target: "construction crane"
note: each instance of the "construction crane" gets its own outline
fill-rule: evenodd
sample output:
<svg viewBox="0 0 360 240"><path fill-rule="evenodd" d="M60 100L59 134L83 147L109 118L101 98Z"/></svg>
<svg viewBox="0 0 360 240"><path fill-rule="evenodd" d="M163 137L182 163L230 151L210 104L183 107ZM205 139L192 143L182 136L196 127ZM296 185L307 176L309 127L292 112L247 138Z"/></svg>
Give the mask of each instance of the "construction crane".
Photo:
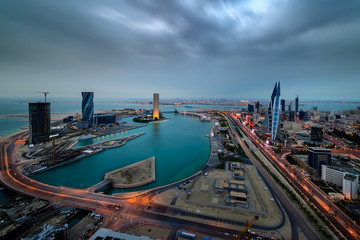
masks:
<svg viewBox="0 0 360 240"><path fill-rule="evenodd" d="M247 224L244 230L239 233L233 238L231 239L234 240L239 240L243 234L248 232L249 229L254 223L256 221L260 218L259 217L257 214L252 220L249 224L247 220Z"/></svg>
<svg viewBox="0 0 360 240"><path fill-rule="evenodd" d="M45 98L45 136L46 136L48 135L47 130L47 103L46 105L47 101L46 103L47 98L47 94L49 94L49 92L43 92L40 91L36 93L43 93Z"/></svg>

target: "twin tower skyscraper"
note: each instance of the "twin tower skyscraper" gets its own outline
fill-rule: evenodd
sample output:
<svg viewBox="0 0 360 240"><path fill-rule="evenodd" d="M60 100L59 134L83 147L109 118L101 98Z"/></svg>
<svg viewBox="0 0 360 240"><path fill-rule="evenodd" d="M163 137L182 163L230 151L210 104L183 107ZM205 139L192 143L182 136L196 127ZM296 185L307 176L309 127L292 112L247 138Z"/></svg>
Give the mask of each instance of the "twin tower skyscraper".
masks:
<svg viewBox="0 0 360 240"><path fill-rule="evenodd" d="M274 140L279 137L280 131L279 132L280 120L280 82L279 82L275 84L275 85L268 108L265 112L265 118L263 127L263 131L267 133L270 133L271 137L271 140Z"/></svg>

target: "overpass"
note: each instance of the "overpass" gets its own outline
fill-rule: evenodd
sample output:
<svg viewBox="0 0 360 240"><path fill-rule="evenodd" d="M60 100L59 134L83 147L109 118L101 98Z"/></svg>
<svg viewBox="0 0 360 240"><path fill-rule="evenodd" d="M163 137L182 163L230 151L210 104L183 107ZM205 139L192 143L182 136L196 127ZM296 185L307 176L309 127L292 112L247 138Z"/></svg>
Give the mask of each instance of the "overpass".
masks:
<svg viewBox="0 0 360 240"><path fill-rule="evenodd" d="M94 192L108 185L113 183L113 180L111 179L107 179L103 180L99 182L88 188L87 189L88 191L92 191Z"/></svg>

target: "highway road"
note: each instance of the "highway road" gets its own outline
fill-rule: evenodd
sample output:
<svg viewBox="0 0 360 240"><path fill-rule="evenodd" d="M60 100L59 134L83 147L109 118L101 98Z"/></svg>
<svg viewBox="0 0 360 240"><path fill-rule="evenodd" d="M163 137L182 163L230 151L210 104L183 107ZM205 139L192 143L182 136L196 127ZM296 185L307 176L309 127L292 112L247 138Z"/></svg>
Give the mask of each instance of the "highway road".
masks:
<svg viewBox="0 0 360 240"><path fill-rule="evenodd" d="M227 115L228 122L233 132L247 155L252 161L267 183L272 190L274 194L279 200L282 205L288 214L290 218L292 218L301 229L305 235L309 239L321 239L317 233L308 223L306 219L296 208L283 191L278 185L272 178L265 168L263 168L259 161L255 157L248 149L243 142L238 134L235 129L237 126L234 125L234 120L236 124L240 124L239 122Z"/></svg>
<svg viewBox="0 0 360 240"><path fill-rule="evenodd" d="M269 150L263 142L253 133L242 124L232 115L229 115L237 124L240 128L252 141L264 154L268 159L272 161L283 174L309 199L334 226L342 235L348 239L356 239L359 235L360 231L360 227L354 224L352 220L344 213L320 190L309 180L304 177L300 172L295 175L289 172L291 171L286 167L287 163L284 159L277 157L273 152ZM337 216L328 215L330 211L336 211ZM301 182L300 184L297 180L296 177L300 178ZM290 170L296 171L294 169Z"/></svg>

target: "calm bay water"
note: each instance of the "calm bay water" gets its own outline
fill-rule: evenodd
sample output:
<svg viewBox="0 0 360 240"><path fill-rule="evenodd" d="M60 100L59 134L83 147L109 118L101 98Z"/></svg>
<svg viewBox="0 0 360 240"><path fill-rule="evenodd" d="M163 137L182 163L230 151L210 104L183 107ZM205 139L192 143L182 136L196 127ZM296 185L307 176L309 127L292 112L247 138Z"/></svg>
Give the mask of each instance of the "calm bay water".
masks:
<svg viewBox="0 0 360 240"><path fill-rule="evenodd" d="M166 114L169 120L157 123L149 123L144 127L117 134L86 140L78 144L78 146L88 144L105 141L145 131L144 135L129 142L123 147L108 150L62 167L58 168L33 176L34 179L49 184L57 186L66 186L80 188L86 188L91 186L102 180L105 173L145 159L150 157L155 156L156 160L156 181L148 185L130 190L128 191L134 191L147 189L172 183L191 175L201 169L206 163L208 159L210 151L210 144L209 140L205 135L209 133L212 123L210 122L201 122L194 118L180 115L170 114ZM109 193L121 191L115 189Z"/></svg>

